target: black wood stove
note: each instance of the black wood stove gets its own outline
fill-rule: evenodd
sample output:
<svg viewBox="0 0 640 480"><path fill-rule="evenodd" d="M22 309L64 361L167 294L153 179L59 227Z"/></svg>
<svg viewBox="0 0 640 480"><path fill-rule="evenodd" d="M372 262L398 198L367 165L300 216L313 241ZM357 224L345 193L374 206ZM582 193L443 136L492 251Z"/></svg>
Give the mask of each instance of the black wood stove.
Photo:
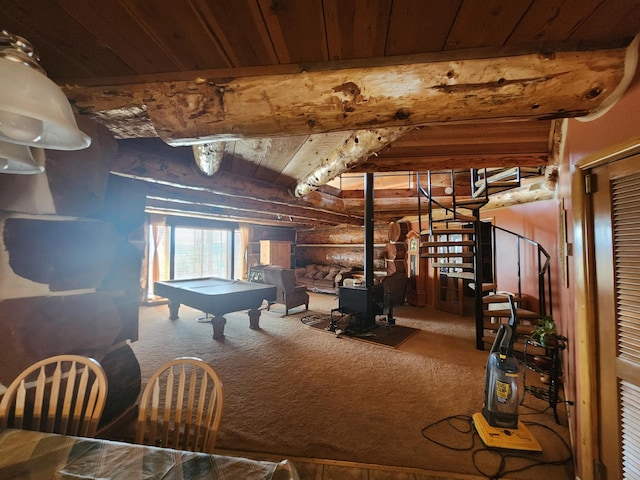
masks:
<svg viewBox="0 0 640 480"><path fill-rule="evenodd" d="M339 288L339 306L338 310L343 314L348 314L353 317L350 323L351 328L361 333L370 330L376 326L376 315L384 315L384 293L382 285L375 285L368 287L346 287L344 286Z"/></svg>
<svg viewBox="0 0 640 480"><path fill-rule="evenodd" d="M373 209L373 173L367 173L365 177L365 239L364 266L365 282L364 286L352 287L343 286L338 289L339 305L338 312L351 315L350 328L362 332L372 329L376 326L376 315L386 315L389 324L394 324L391 299L386 296L382 285L374 285L374 278L373 271L374 267L373 254L374 246Z"/></svg>

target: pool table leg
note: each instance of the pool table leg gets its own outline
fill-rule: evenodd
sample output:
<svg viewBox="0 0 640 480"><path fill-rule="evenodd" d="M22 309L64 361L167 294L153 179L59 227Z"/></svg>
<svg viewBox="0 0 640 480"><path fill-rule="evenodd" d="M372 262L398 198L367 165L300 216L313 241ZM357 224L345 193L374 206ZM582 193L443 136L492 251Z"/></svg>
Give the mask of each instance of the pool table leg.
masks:
<svg viewBox="0 0 640 480"><path fill-rule="evenodd" d="M169 317L172 321L178 319L178 312L181 304L178 302L174 302L176 301L169 300L169 303L168 303L170 315Z"/></svg>
<svg viewBox="0 0 640 480"><path fill-rule="evenodd" d="M213 339L219 340L224 338L224 327L226 323L226 317L219 315L214 315L211 320L212 325L213 329Z"/></svg>
<svg viewBox="0 0 640 480"><path fill-rule="evenodd" d="M258 309L252 309L248 311L250 322L249 326L251 330L252 329L259 329L259 319L261 315L261 311Z"/></svg>

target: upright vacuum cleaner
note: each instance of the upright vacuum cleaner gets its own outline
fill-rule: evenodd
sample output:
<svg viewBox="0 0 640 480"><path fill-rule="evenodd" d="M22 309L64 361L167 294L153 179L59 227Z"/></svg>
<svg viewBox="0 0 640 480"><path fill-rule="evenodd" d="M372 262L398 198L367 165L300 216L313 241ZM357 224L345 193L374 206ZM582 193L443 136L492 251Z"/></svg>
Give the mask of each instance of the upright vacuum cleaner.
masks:
<svg viewBox="0 0 640 480"><path fill-rule="evenodd" d="M485 400L482 412L473 414L473 422L478 433L485 445L489 447L533 451L542 451L539 444L530 432L519 419L518 414L519 397L518 392L519 364L513 353L513 347L515 339L515 328L517 321L517 311L513 297L509 294L510 316L509 323L500 325L486 364L485 391Z"/></svg>

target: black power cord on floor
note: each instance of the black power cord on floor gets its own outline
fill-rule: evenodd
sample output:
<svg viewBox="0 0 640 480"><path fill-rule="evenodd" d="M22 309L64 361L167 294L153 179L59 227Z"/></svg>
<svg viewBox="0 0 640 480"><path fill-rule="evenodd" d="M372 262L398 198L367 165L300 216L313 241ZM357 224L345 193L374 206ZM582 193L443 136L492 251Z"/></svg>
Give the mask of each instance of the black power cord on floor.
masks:
<svg viewBox="0 0 640 480"><path fill-rule="evenodd" d="M567 452L566 458L550 461L542 461L534 456L540 454L529 454L512 450L507 450L485 447L474 427L472 417L465 415L454 415L437 421L423 428L421 432L424 438L435 444L454 451L471 451L473 465L480 474L491 480L498 480L506 475L527 470L535 467L547 465L558 466L570 463L573 458L570 446L560 435L548 426L535 422L522 422L528 426L534 426L547 429L561 441ZM431 437L429 431L443 424L447 424L458 433L470 435L470 443L466 446L448 445ZM499 465L495 472L485 472L478 466L477 457L484 454L499 456ZM531 463L522 467L507 469L507 462L511 459L529 460ZM481 441L482 447L475 448L476 438Z"/></svg>

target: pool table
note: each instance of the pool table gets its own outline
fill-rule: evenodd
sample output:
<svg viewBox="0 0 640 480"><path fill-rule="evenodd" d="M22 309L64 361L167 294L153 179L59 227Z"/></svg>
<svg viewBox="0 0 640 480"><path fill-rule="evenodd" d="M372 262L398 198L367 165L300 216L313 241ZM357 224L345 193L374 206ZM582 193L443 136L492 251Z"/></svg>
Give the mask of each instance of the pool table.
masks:
<svg viewBox="0 0 640 480"><path fill-rule="evenodd" d="M259 328L260 308L264 300L271 302L276 301L276 287L272 285L211 277L206 278L162 281L154 282L154 293L169 300L170 319L177 319L179 307L182 304L195 308L212 315L213 339L224 339L224 327L226 320L223 315L227 313L243 310L248 310L250 328L255 329Z"/></svg>

